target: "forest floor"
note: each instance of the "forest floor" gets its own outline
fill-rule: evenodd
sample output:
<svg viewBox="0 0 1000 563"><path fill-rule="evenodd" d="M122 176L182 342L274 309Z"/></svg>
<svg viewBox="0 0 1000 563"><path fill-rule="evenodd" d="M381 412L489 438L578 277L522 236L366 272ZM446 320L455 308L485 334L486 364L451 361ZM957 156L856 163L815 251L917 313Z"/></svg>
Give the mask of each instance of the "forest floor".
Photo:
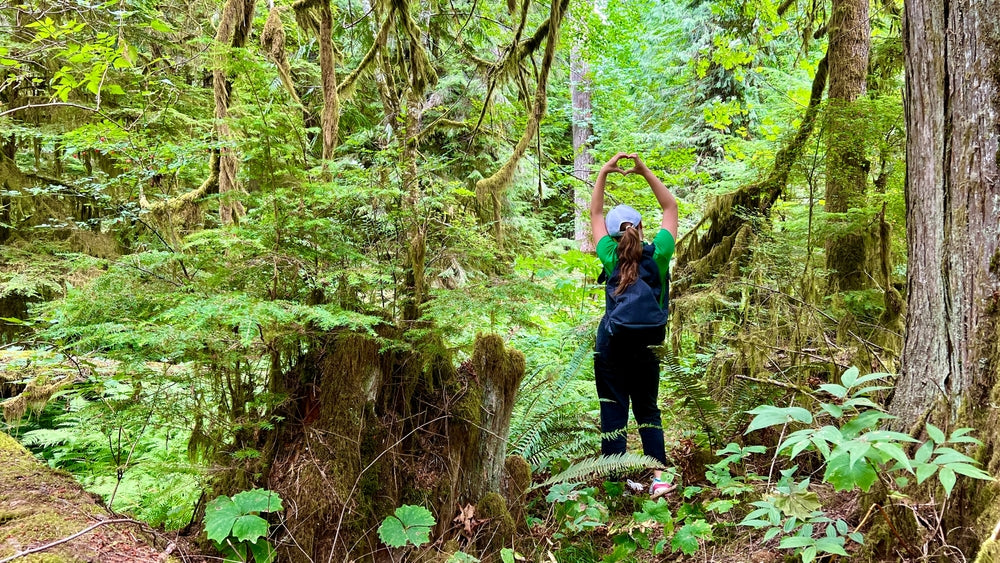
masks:
<svg viewBox="0 0 1000 563"><path fill-rule="evenodd" d="M142 523L111 514L99 504L99 499L84 490L69 474L49 468L40 462L10 436L0 432L0 517L0 562L7 562L22 553L50 544L55 544L41 551L16 558L18 562L52 563L71 562L131 563L136 562L177 562L190 560L183 551L187 546L150 528ZM89 528L94 528L72 539L56 544Z"/></svg>

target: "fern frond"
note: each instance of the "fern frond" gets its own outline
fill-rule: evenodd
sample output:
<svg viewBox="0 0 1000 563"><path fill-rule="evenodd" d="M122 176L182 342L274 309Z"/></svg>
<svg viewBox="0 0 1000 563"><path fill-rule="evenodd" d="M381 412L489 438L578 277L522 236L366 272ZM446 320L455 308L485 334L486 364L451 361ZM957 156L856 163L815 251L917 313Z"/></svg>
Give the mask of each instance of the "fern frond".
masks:
<svg viewBox="0 0 1000 563"><path fill-rule="evenodd" d="M720 430L724 425L724 416L718 403L711 395L701 376L695 370L687 369L679 365L668 345L660 346L658 351L664 371L664 377L679 395L680 403L689 410L708 437L710 444L714 447L722 447L719 438Z"/></svg>
<svg viewBox="0 0 1000 563"><path fill-rule="evenodd" d="M578 345L572 357L552 380L543 379L543 370L536 371L531 378L522 384L519 396L521 400L515 405L508 447L509 452L523 456L537 467L533 460L556 456L563 452L554 452L552 447L564 443L570 445L577 441L581 431L559 436L567 430L580 428L580 405L594 400L581 388L588 383L580 379L579 374L587 360L592 357L593 339L589 333ZM551 455L541 455L547 451Z"/></svg>
<svg viewBox="0 0 1000 563"><path fill-rule="evenodd" d="M602 476L623 471L648 468L663 468L662 463L649 456L632 453L624 453L605 456L597 456L583 459L573 464L565 470L551 477L535 487L547 486L559 483L577 481L587 477Z"/></svg>
<svg viewBox="0 0 1000 563"><path fill-rule="evenodd" d="M575 459L599 449L602 435L594 431L593 427L576 425L557 425L546 429L532 445L532 449L525 452L524 457L533 467L544 467L549 460L557 458L564 459Z"/></svg>

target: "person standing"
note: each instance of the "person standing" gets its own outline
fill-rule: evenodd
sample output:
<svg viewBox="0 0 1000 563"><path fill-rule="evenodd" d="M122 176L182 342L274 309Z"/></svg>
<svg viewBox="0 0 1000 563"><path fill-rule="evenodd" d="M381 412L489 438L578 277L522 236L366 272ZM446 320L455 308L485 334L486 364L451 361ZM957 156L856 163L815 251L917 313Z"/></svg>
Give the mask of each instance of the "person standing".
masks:
<svg viewBox="0 0 1000 563"><path fill-rule="evenodd" d="M600 406L603 455L626 453L626 427L630 402L637 423L644 453L667 465L660 411L658 406L659 358L650 347L662 343L666 335L667 297L669 290L669 263L674 251L678 225L678 209L675 197L635 153L629 154L620 152L603 165L598 174L590 203L591 226L597 254L603 266L602 280L606 281L606 310L598 329L595 350L595 377ZM613 173L642 175L652 190L662 210L659 230L650 245L644 242L642 217L636 210L626 205L617 206L604 216L604 193L608 175ZM671 491L675 486L662 480L662 469L655 469L649 491L654 499ZM635 166L627 171L618 166L620 159L632 159Z"/></svg>

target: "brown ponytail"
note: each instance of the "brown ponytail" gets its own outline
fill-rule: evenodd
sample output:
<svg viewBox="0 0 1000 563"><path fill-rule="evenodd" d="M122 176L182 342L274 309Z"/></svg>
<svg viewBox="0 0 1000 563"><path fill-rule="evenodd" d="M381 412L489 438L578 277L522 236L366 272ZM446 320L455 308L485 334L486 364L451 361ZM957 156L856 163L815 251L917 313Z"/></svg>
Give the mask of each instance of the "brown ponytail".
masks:
<svg viewBox="0 0 1000 563"><path fill-rule="evenodd" d="M620 281L614 295L620 295L637 280L639 273L639 264L642 257L643 245L639 226L627 226L624 231L618 246L618 263L620 275Z"/></svg>

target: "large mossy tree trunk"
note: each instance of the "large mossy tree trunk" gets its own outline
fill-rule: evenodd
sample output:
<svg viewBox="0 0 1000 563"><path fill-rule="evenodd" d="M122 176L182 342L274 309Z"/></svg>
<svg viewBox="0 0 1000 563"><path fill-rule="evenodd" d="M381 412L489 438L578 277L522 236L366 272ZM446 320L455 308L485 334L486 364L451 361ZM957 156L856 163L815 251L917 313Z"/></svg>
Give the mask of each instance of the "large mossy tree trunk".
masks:
<svg viewBox="0 0 1000 563"><path fill-rule="evenodd" d="M1000 473L1000 412L992 406L1000 402L1000 219L1000 178L998 174L998 104L1000 68L999 37L995 3L983 0L914 0L905 4L907 158L908 312L900 378L889 406L899 427L916 432L927 418L945 428L972 426L984 444L975 453L990 474ZM990 533L1000 514L997 484L961 478L943 513L949 542L971 556L977 544Z"/></svg>
<svg viewBox="0 0 1000 563"><path fill-rule="evenodd" d="M867 78L870 46L870 28L868 14L868 0L833 0L828 51L829 67L829 85L826 136L827 140L826 175L826 212L841 214L864 206L869 165L865 154L867 145L870 141L858 133L865 117L857 101L865 95ZM871 238L863 229L847 229L844 220L838 220L842 224L828 240L826 246L827 267L830 271L829 281L832 287L841 290L856 290L871 286L873 278L867 267L869 256L874 250Z"/></svg>
<svg viewBox="0 0 1000 563"><path fill-rule="evenodd" d="M516 527L510 512L515 512L528 484L519 463L506 459L505 450L514 398L524 373L524 356L506 348L500 336L478 336L472 358L457 368L440 341L429 339L404 348L388 328L381 338L346 332L329 335L313 347L276 385L275 390L288 396L281 426L269 436L262 450L273 460L260 484L280 493L285 503L285 536L278 540L279 561L387 561L390 555L375 533L381 521L403 503L422 505L431 510L438 524L433 539L455 539L441 536L448 529L455 530L452 521L461 508L473 507L476 518L484 521L475 539L461 539L465 552L490 553L511 542Z"/></svg>

